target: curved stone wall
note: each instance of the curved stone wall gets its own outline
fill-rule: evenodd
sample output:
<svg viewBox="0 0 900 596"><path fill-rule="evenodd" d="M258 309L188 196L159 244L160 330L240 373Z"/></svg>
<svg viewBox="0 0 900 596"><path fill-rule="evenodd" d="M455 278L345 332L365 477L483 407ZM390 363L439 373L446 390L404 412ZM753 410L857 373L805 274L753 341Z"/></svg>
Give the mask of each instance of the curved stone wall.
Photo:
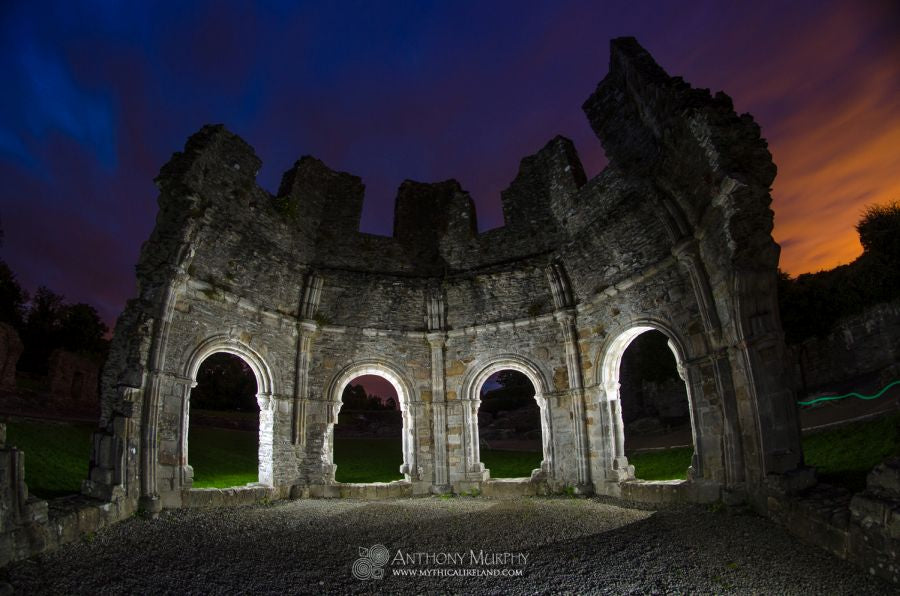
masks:
<svg viewBox="0 0 900 596"><path fill-rule="evenodd" d="M163 168L158 178L160 215L137 265L139 293L120 317L102 382L103 414L85 492L102 498L139 499L148 508L182 505L191 486L187 433L190 392L200 355L218 349L246 356L260 384L260 481L283 494L327 494L334 481L331 440L340 405L340 386L359 370L382 375L398 386L404 418L404 484L412 494L476 488L489 481L478 450L479 379L502 366L520 370L534 382L541 411L545 460L529 481L546 489L619 494L633 486L633 470L624 454L617 373L622 351L641 328L657 328L670 338L688 388L696 451L684 494L717 499L720 490L754 492L768 475L788 473L802 465L796 416L785 379L783 345L775 293L778 248L771 237L770 186L776 169L750 115L737 116L725 94L710 95L666 74L632 38L613 40L609 73L583 107L611 162L601 174L588 181L571 142L559 136L522 162L517 177L502 194L505 226L479 235L473 202L454 180L432 184L404 181L398 192L392 238L358 232L364 189L358 177L332 170L316 159L304 156L285 175L276 197L254 182L261 162L246 143L220 126L204 126Z"/></svg>

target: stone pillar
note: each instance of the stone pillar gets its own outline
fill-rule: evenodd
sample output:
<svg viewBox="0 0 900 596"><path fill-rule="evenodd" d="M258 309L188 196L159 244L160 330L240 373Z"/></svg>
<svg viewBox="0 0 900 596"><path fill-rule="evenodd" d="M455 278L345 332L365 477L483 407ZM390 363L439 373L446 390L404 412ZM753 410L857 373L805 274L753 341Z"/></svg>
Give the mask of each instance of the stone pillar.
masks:
<svg viewBox="0 0 900 596"><path fill-rule="evenodd" d="M590 481L589 452L584 395L584 391L574 304L574 296L569 278L562 262L554 259L545 270L556 310L555 315L563 334L566 352L566 363L569 391L571 398L571 411L575 449L576 473L576 483L580 489L586 489Z"/></svg>
<svg viewBox="0 0 900 596"><path fill-rule="evenodd" d="M148 362L149 373L143 396L142 429L140 448L141 460L141 494L138 507L155 516L162 508L157 481L159 461L158 444L159 421L161 406L160 402L161 378L174 307L181 288L183 288L189 276L182 267L175 267L169 284L166 288L154 330Z"/></svg>
<svg viewBox="0 0 900 596"><path fill-rule="evenodd" d="M314 319L317 312L321 299L323 280L315 271L310 271L306 276L299 314L303 320L298 323L298 331L297 354L295 365L296 369L292 424L292 442L303 450L306 440L306 419L309 394L308 375L313 336L319 327Z"/></svg>
<svg viewBox="0 0 900 596"><path fill-rule="evenodd" d="M442 492L449 490L449 479L447 449L447 406L445 392L445 380L444 353L446 341L446 335L442 332L428 334L427 338L431 348L432 407L433 421L434 455L434 490Z"/></svg>
<svg viewBox="0 0 900 596"><path fill-rule="evenodd" d="M463 420L464 462L464 475L467 480L482 481L488 479L489 475L480 459L480 449L478 423L478 414L480 407L481 401L477 396L474 400L463 399L460 403L463 413Z"/></svg>
<svg viewBox="0 0 900 596"><path fill-rule="evenodd" d="M155 371L150 374L144 401L143 421L141 447L141 494L138 507L154 516L162 509L162 505L157 486L158 446L157 440L158 434L159 404L159 372Z"/></svg>
<svg viewBox="0 0 900 596"><path fill-rule="evenodd" d="M306 446L306 421L309 392L308 378L313 336L317 329L316 322L308 320L298 323L298 333L296 367L296 378L294 390L292 428L292 444L299 446L301 450Z"/></svg>
<svg viewBox="0 0 900 596"><path fill-rule="evenodd" d="M721 327L707 273L699 252L697 239L690 238L675 245L672 250L672 254L687 272L691 282L704 326L708 334L717 341L721 334Z"/></svg>
<svg viewBox="0 0 900 596"><path fill-rule="evenodd" d="M585 486L590 482L589 459L584 401L584 393L580 355L577 342L577 334L574 309L557 310L555 317L559 323L563 333L566 351L566 361L570 392L574 435L577 482L578 486Z"/></svg>
<svg viewBox="0 0 900 596"><path fill-rule="evenodd" d="M274 486L274 428L277 399L270 393L258 393L256 397L259 408L258 465L259 482L267 486Z"/></svg>
<svg viewBox="0 0 900 596"><path fill-rule="evenodd" d="M609 468L605 471L607 479L613 482L620 482L634 478L634 467L630 465L625 455L624 444L624 426L616 422L622 420L620 389L620 384L617 379L610 378L603 388L603 395L602 406L605 410L605 419L609 421L607 447L610 457L609 462Z"/></svg>
<svg viewBox="0 0 900 596"><path fill-rule="evenodd" d="M553 429L552 415L550 401L539 393L534 396L539 406L541 421L542 454L541 471L546 479L551 480L555 477L554 464Z"/></svg>

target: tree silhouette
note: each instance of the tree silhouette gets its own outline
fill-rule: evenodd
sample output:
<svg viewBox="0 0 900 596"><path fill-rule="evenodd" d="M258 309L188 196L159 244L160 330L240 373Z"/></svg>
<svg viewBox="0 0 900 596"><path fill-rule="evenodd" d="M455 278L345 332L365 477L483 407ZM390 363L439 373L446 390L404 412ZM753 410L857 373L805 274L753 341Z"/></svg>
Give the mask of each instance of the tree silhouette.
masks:
<svg viewBox="0 0 900 596"><path fill-rule="evenodd" d="M857 313L875 304L900 298L900 202L894 201L884 205L869 205L864 211L856 227L865 252L852 263L816 273L799 275L796 279L783 272L779 272L778 284L781 318L787 341L797 343L809 337L827 334L839 318Z"/></svg>
<svg viewBox="0 0 900 596"><path fill-rule="evenodd" d="M22 288L15 275L5 262L0 259L0 320L11 325L21 332L24 325L28 294Z"/></svg>
<svg viewBox="0 0 900 596"><path fill-rule="evenodd" d="M360 384L348 384L342 394L342 398L343 407L349 410L389 410L396 409L396 404L392 398L385 402L380 397L373 395L367 394L365 387Z"/></svg>
<svg viewBox="0 0 900 596"><path fill-rule="evenodd" d="M225 353L215 353L202 362L197 374L197 384L190 393L191 408L214 410L254 411L259 408L256 400L257 386L255 377L249 366L239 357Z"/></svg>
<svg viewBox="0 0 900 596"><path fill-rule="evenodd" d="M24 349L18 368L22 371L46 375L50 353L55 349L60 348L94 357L99 361L105 358L108 343L104 336L108 330L93 307L84 303L72 304L65 303L64 297L41 285L35 293L28 305L26 317L21 333Z"/></svg>
<svg viewBox="0 0 900 596"><path fill-rule="evenodd" d="M482 402L479 409L493 415L500 411L509 410L514 410L534 404L535 388L527 376L520 372L508 369L499 372L493 377L498 387L484 392L481 397Z"/></svg>

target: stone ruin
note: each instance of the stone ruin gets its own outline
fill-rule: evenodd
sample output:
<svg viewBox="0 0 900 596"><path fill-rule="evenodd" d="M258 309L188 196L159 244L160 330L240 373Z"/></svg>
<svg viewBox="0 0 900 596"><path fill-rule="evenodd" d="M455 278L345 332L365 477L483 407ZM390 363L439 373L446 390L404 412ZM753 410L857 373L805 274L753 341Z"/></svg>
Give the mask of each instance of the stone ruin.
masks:
<svg viewBox="0 0 900 596"><path fill-rule="evenodd" d="M0 424L0 565L55 547L143 509L151 514L163 507L218 505L288 497L385 497L479 490L485 495L536 494L559 491L618 496L643 501L745 501L801 537L892 581L900 583L900 460L887 462L870 473L867 490L856 495L816 482L804 463L776 299L777 245L773 242L769 189L776 171L758 127L749 115L736 115L728 96L695 89L664 72L633 38L612 41L609 72L583 107L611 162L602 173L588 181L571 142L559 136L522 162L517 177L502 195L505 227L478 234L472 201L454 180L431 184L405 181L398 191L393 238L358 232L364 187L360 179L305 156L286 173L274 198L255 183L260 161L246 143L220 126L206 126L159 173L159 217L137 265L139 292L120 317L101 379L101 418L82 495L45 502L27 494L22 451L4 445ZM635 337L654 329L666 335L686 390L694 453L686 482L639 482L625 454L619 376L622 354ZM256 377L259 408L259 483L231 489L193 489L188 440L189 397L202 361L218 351L245 359ZM386 484L335 483L332 443L345 385L364 374L380 375L396 387L401 408L404 480ZM544 458L530 478L495 482L480 460L478 425L481 386L493 372L519 370L534 384Z"/></svg>
<svg viewBox="0 0 900 596"><path fill-rule="evenodd" d="M15 391L16 387L16 367L19 359L24 349L23 344L15 328L6 323L0 322L0 390L5 391Z"/></svg>
<svg viewBox="0 0 900 596"><path fill-rule="evenodd" d="M99 377L99 366L93 358L61 349L56 349L50 354L48 369L49 390L52 397L63 409L89 409L96 408Z"/></svg>
<svg viewBox="0 0 900 596"><path fill-rule="evenodd" d="M709 94L665 73L635 40L623 37L612 42L609 73L582 106L610 161L605 171L588 180L571 141L559 136L522 161L518 174L502 195L505 226L479 234L473 202L457 181L403 183L398 190L392 238L358 232L365 187L359 177L332 170L316 158L302 157L284 176L276 197L259 187L255 178L261 163L250 146L221 126L205 126L161 169L158 222L136 265L139 291L119 319L101 383L101 430L96 434L86 494L150 510L199 504L204 491L193 490L188 439L189 398L199 365L212 353L227 352L243 358L256 374L259 409L259 486L274 497L364 495L336 482L331 445L345 385L360 374L380 375L396 386L403 416L403 479L376 493L380 496L499 490L479 458L479 388L492 373L505 369L521 371L533 382L541 417L543 456L540 468L516 486L527 494L569 491L647 499L716 500L725 495L758 496L767 483L807 484L792 393L786 380L785 349L775 296L779 246L773 241L769 190L777 170L758 127L749 114L737 115L725 93ZM638 483L625 454L618 370L623 351L636 336L652 328L667 335L686 386L695 452L684 483Z"/></svg>

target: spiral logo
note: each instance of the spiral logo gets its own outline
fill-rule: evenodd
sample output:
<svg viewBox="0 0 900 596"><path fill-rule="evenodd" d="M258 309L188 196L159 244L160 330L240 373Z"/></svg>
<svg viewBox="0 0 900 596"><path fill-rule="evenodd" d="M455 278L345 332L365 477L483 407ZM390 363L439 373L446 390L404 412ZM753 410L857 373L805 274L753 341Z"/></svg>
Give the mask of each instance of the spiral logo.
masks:
<svg viewBox="0 0 900 596"><path fill-rule="evenodd" d="M384 575L384 567L387 563L389 559L389 552L387 548L379 543L369 548L359 547L359 553L360 557L353 562L351 570L353 576L362 581L373 579L382 579Z"/></svg>
<svg viewBox="0 0 900 596"><path fill-rule="evenodd" d="M369 549L368 555L375 566L382 567L386 565L389 559L389 551L384 545L376 544Z"/></svg>
<svg viewBox="0 0 900 596"><path fill-rule="evenodd" d="M360 580L366 580L371 579L374 566L371 559L367 557L362 557L353 562L352 571L353 576Z"/></svg>

